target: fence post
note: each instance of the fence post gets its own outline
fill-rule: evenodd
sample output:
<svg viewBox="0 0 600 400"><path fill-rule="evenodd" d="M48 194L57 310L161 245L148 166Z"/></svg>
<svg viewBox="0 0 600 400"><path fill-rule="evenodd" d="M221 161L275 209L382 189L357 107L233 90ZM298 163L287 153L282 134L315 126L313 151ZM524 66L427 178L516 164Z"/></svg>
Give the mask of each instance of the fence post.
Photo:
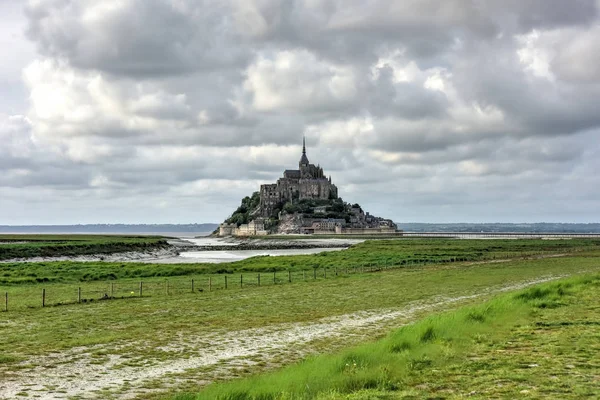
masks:
<svg viewBox="0 0 600 400"><path fill-rule="evenodd" d="M143 281L140 281L139 292L140 293L140 297L144 296L143 295Z"/></svg>
<svg viewBox="0 0 600 400"><path fill-rule="evenodd" d="M42 291L42 307L46 307L45 306L46 290L44 288Z"/></svg>
<svg viewBox="0 0 600 400"><path fill-rule="evenodd" d="M227 279L227 275L223 276L225 277L225 289L227 289L228 285Z"/></svg>
<svg viewBox="0 0 600 400"><path fill-rule="evenodd" d="M194 279L192 279L191 282L191 288L193 294L194 292Z"/></svg>
<svg viewBox="0 0 600 400"><path fill-rule="evenodd" d="M81 287L78 287L78 303L81 303Z"/></svg>
<svg viewBox="0 0 600 400"><path fill-rule="evenodd" d="M274 271L273 274L273 283L275 286L276 282L276 271Z"/></svg>
<svg viewBox="0 0 600 400"><path fill-rule="evenodd" d="M290 284L292 281L291 276L291 272L292 271L288 270L288 280Z"/></svg>
<svg viewBox="0 0 600 400"><path fill-rule="evenodd" d="M243 288L243 274L240 274L240 288Z"/></svg>
<svg viewBox="0 0 600 400"><path fill-rule="evenodd" d="M209 292L213 291L212 290L212 280L210 276L209 277L209 283L208 281L209 285Z"/></svg>
<svg viewBox="0 0 600 400"><path fill-rule="evenodd" d="M8 312L8 292L5 292L5 311Z"/></svg>
<svg viewBox="0 0 600 400"><path fill-rule="evenodd" d="M260 274L259 272L257 277L258 285L260 288Z"/></svg>
<svg viewBox="0 0 600 400"><path fill-rule="evenodd" d="M111 298L114 297L114 283L111 283Z"/></svg>

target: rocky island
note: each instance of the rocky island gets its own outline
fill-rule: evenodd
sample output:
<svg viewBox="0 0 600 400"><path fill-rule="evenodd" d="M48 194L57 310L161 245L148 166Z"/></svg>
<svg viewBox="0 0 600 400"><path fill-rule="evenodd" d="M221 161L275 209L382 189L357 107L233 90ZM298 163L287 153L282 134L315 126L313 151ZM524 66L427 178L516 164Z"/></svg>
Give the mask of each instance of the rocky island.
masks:
<svg viewBox="0 0 600 400"><path fill-rule="evenodd" d="M261 185L260 190L244 198L238 208L224 223L220 224L218 231L219 236L258 236L272 234L388 234L397 232L397 227L392 220L374 216L364 211L360 205L347 203L338 195L338 189L332 182L331 176L327 177L322 167L310 163L306 153L305 138L298 169L285 170L282 177L275 183Z"/></svg>

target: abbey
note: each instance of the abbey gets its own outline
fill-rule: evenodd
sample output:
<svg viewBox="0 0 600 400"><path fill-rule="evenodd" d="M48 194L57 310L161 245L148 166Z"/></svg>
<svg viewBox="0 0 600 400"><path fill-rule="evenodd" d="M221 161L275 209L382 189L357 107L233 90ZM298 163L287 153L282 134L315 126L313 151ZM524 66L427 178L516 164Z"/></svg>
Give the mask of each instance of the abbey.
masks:
<svg viewBox="0 0 600 400"><path fill-rule="evenodd" d="M346 203L338 195L338 189L332 182L331 177L327 177L321 167L310 163L306 154L306 143L303 139L303 147L298 169L284 171L283 176L274 183L261 185L260 191L244 198L236 211L219 226L218 236L260 236L272 233L281 234L398 234L397 225L391 220L373 216L366 212L357 204Z"/></svg>
<svg viewBox="0 0 600 400"><path fill-rule="evenodd" d="M331 181L331 177L327 178L324 173L323 169L318 165L310 164L306 152L306 146L305 139L303 139L303 149L299 164L299 169L295 170L284 170L283 177L273 184L263 184L260 188L260 211L262 217L269 217L277 207L288 202L294 202L305 199L320 199L325 200L338 198L338 189Z"/></svg>

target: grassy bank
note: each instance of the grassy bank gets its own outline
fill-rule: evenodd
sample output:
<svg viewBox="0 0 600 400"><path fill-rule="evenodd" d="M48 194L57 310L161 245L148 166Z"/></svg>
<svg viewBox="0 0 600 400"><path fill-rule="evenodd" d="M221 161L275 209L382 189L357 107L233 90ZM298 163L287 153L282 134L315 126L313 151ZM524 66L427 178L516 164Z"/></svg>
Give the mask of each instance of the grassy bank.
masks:
<svg viewBox="0 0 600 400"><path fill-rule="evenodd" d="M448 264L460 262L495 260L554 255L559 254L587 254L600 250L600 240L589 239L567 240L468 240L440 239L398 239L369 241L355 245L348 250L300 256L256 257L232 263L210 264L162 264L99 262L61 262L15 263L0 264L0 284L8 286L50 282L65 283L88 282L138 278L190 276L217 274L264 273L279 271L294 271L301 275L302 270L325 269L332 271L359 268L409 267L432 264ZM161 240L157 238L131 238L132 242L121 242L116 238L109 237L113 242L86 246L84 241L75 247L77 251L90 251L97 246L104 246L112 250L126 245L146 247L160 245ZM30 244L26 244L23 251L40 251L47 248L45 244L37 250ZM68 250L69 246L60 248L50 247L57 254ZM0 257L3 249L7 245L0 245Z"/></svg>
<svg viewBox="0 0 600 400"><path fill-rule="evenodd" d="M391 333L384 339L335 354L316 357L274 373L226 383L216 384L197 394L175 395L174 400L226 399L230 400L365 399L461 398L468 396L475 398L520 398L525 396L536 398L592 398L600 392L600 357L600 338L597 333L600 316L600 275L596 274L537 286L517 293L504 295L483 304L429 317Z"/></svg>
<svg viewBox="0 0 600 400"><path fill-rule="evenodd" d="M166 246L167 242L164 238L157 236L125 236L103 235L5 235L0 235L0 261L21 258L44 257L74 256L98 254L108 254L132 251L144 251Z"/></svg>
<svg viewBox="0 0 600 400"><path fill-rule="evenodd" d="M44 284L9 287L9 312L0 315L0 333L3 339L0 343L0 354L20 359L79 346L126 343L139 343L127 349L130 358L149 360L156 354L155 347L166 346L181 334L187 337L201 337L210 333L248 329L290 322L308 322L331 316L348 314L375 309L397 309L418 302L426 302L439 297L452 298L478 293L492 287L501 287L534 280L543 277L576 274L582 271L598 270L598 258L588 256L514 261L501 263L418 266L372 273L360 273L351 275L273 285L267 279L262 287L232 285L226 290L221 286L212 291L165 294L165 281L158 278L148 281L148 287L156 284L156 291L149 296L137 297L138 280L115 281L125 290L125 299L41 308L42 287L45 288L48 303L72 301L77 298L77 286L66 284ZM106 285L93 283L82 287L84 294L95 290L97 298L111 289ZM191 348L191 354L202 352L202 347Z"/></svg>
<svg viewBox="0 0 600 400"><path fill-rule="evenodd" d="M118 275L116 279L81 281L88 265L95 266L97 273L117 266L134 274L151 273L155 270L183 267L120 263L49 263L45 266L39 263L0 264L0 276L13 279L24 277L24 269L35 265L37 274L50 273L66 282L13 283L0 287L0 294L9 293L9 311L0 313L0 379L7 384L0 388L0 398L11 381L20 382L20 389L32 396L46 393L88 398L91 386L104 382L111 386L98 394L99 398L118 398L137 395L147 399L151 392L176 387L182 390L197 389L200 382L225 379L286 365L309 354L330 352L382 334L392 327L435 310L447 309L489 298L495 291L546 278L600 271L599 254L594 241L412 241L398 240L363 244L347 251L355 255L344 262L345 252L340 252L336 259L320 256L301 256L281 257L288 265L294 263L289 284L287 271L277 271L275 285L272 280L273 272L264 273L259 288L256 271L243 271L243 284L240 288L240 274L208 273L203 265L186 265L199 273L172 277L152 276L144 278L144 297L138 297L139 276ZM269 342L250 358L236 357L196 364L208 354L226 355L233 350L252 355L258 338L267 331L276 338L292 327L312 329L330 320L363 318L365 314L377 315L391 311L401 314L379 324L344 331L344 336L323 336L318 339L271 348ZM451 262L400 263L393 269L374 268L374 272L345 273L343 266L361 265L361 256L375 264L384 260L435 259L436 255ZM312 268L307 260L338 260L340 271L337 277L331 269L326 276L319 274L315 280L309 273L304 280L301 268ZM262 257L230 265L234 268L271 268L279 263L280 257ZM481 262L461 261L460 248L474 257L482 257ZM30 387L30 381L37 382L42 370L48 387ZM100 300L114 285L115 295L123 298L106 301ZM74 304L80 287L83 299L95 298L93 302ZM43 291L48 304L64 303L59 307L40 307ZM403 311L425 305L421 310L403 317ZM190 365L185 370L171 371L172 365ZM213 291L206 290L208 278L212 278ZM229 288L224 288L224 278L229 277ZM195 291L191 292L191 279L195 279ZM0 312L4 305L3 295L0 299ZM16 392L12 392L4 397L14 398Z"/></svg>

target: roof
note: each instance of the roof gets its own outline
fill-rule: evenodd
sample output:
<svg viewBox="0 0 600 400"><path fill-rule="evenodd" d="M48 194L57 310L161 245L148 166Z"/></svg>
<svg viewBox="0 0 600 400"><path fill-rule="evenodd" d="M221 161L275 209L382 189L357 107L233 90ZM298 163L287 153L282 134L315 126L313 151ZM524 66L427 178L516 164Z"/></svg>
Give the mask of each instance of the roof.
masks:
<svg viewBox="0 0 600 400"><path fill-rule="evenodd" d="M300 170L285 170L284 173L284 177L288 177L292 178L297 177L298 179L301 175Z"/></svg>
<svg viewBox="0 0 600 400"><path fill-rule="evenodd" d="M305 153L303 153L300 160L300 164L303 165L308 165L309 163L309 161Z"/></svg>

